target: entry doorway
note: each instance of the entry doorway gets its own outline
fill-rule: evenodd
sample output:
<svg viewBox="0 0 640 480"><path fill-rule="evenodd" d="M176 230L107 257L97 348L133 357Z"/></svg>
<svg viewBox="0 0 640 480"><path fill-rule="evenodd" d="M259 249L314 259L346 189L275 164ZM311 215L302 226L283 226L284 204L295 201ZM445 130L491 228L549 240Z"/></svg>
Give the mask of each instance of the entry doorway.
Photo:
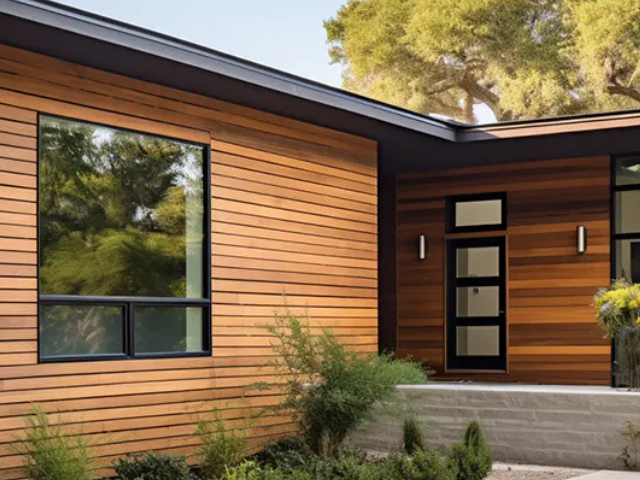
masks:
<svg viewBox="0 0 640 480"><path fill-rule="evenodd" d="M506 371L506 270L505 237L500 237L452 239L447 241L447 304L447 370L479 370Z"/></svg>

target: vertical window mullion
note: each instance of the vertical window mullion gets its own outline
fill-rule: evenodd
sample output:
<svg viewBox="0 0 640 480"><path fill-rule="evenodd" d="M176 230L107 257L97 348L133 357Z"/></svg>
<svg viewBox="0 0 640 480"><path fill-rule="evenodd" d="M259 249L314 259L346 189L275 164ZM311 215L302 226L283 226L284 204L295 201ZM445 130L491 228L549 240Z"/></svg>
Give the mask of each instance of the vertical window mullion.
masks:
<svg viewBox="0 0 640 480"><path fill-rule="evenodd" d="M127 336L128 341L127 344L127 354L130 358L135 356L135 340L134 317L134 308L132 302L128 302L126 306L126 314Z"/></svg>

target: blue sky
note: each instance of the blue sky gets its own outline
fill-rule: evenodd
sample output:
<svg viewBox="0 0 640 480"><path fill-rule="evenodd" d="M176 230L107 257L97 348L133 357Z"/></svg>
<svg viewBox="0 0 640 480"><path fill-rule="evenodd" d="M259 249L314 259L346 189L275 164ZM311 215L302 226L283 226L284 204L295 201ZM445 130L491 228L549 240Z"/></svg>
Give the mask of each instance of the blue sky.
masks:
<svg viewBox="0 0 640 480"><path fill-rule="evenodd" d="M57 0L61 3L170 35L330 85L341 87L341 68L337 65L330 65L322 21L332 16L346 0Z"/></svg>

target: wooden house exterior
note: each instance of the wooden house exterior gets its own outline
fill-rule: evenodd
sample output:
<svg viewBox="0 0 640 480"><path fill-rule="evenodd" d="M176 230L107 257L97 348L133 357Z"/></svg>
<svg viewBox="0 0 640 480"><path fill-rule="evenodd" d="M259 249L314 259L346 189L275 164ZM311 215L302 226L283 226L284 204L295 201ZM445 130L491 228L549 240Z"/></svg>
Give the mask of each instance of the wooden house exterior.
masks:
<svg viewBox="0 0 640 480"><path fill-rule="evenodd" d="M197 448L194 426L216 406L230 423L243 421L248 411L277 403L279 397L245 389L254 382L277 380L265 363L274 355L270 337L259 327L286 310L309 318L314 331L330 326L349 347L365 353L388 351L423 362L435 371L433 379L596 385L612 385L612 346L597 326L591 305L593 294L616 277L640 282L640 181L635 174L640 161L640 116L637 112L471 127L416 115L193 45L46 1L2 0L0 4L0 480L20 480L22 460L10 448L34 402L91 440L104 470L116 456L149 450L189 454ZM100 202L105 170L123 167L105 139L124 142L131 138L167 162L182 152L181 174L199 177L197 189L186 180L172 184L174 198L199 221L185 224L196 232L190 237L173 209L153 210L143 197L129 217L153 225L146 240L127 244L134 252L157 244L173 256L169 234L178 234L182 268L196 279L186 285L157 280L158 258L146 261L149 282L111 286L122 294L104 295L81 280L96 273L105 287L120 248L92 248L76 275L61 275L63 262L47 262L52 240L60 237L60 215L94 226L68 237L90 239L97 227L121 242L138 234L129 229L109 227L97 215L122 207ZM111 312L100 328L114 333L111 344L69 346L56 336L55 322L83 310L92 322L101 308ZM254 444L295 430L289 418L271 416L258 419L249 436ZM171 311L180 313L184 337L167 351L163 335L154 335L154 320L172 324ZM94 173L52 164L64 157L78 161L98 150L109 165L98 162ZM123 185L154 186L159 177L144 168L135 179L123 173ZM95 194L86 212L73 216L74 194ZM90 131L91 144L79 154L64 142ZM72 242L57 245L73 261ZM75 333L84 341L89 336L78 323ZM199 195L200 203L189 207L188 195ZM175 176L178 167L168 167L163 175ZM133 172L138 157L132 154L128 161ZM174 260L162 272L176 273ZM139 343L147 334L155 345ZM184 165L201 162L199 171Z"/></svg>

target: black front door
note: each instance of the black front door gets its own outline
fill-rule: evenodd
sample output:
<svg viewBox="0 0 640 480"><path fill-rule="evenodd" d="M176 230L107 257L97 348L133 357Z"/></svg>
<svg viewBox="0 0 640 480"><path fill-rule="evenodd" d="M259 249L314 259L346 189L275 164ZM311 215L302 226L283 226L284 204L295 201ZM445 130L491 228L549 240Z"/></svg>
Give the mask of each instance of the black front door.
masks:
<svg viewBox="0 0 640 480"><path fill-rule="evenodd" d="M506 370L506 336L505 237L492 237L490 238L456 239L447 241L447 369L461 369Z"/></svg>

